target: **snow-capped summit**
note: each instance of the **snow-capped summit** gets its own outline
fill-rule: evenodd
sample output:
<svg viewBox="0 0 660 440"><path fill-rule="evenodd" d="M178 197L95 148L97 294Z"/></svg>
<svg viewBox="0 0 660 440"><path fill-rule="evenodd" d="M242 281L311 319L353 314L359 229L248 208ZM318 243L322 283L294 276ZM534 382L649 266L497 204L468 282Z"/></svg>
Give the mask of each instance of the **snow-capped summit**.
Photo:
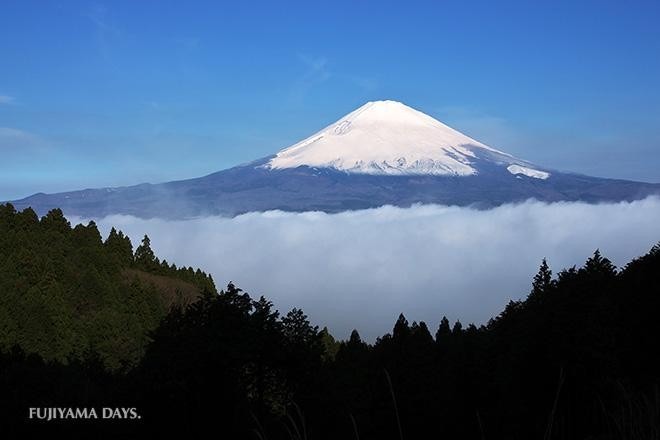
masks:
<svg viewBox="0 0 660 440"><path fill-rule="evenodd" d="M614 180L562 172L535 165L483 144L404 104L392 101L378 101L368 103L312 136L278 153L201 177L152 185L142 184L126 187L91 189L54 194L38 194L12 202L17 210L31 207L41 216L53 208L62 208L66 214L92 218L116 214L177 219L211 215L233 216L247 212L277 210L300 212L306 211L341 212L349 210L374 208L386 205L405 207L421 203L429 203L486 208L533 199L544 201L584 201L591 202L633 200L660 194L660 184Z"/></svg>
<svg viewBox="0 0 660 440"><path fill-rule="evenodd" d="M402 103L394 101L374 101L366 104L306 139L277 153L266 165L272 169L284 169L302 166L332 168L350 173L415 175L420 174L465 176L479 173L473 162L478 157L506 165L518 165L513 170L520 172L521 167L534 171L527 163L475 140L431 117ZM550 174L543 172L531 173L527 176L546 178Z"/></svg>

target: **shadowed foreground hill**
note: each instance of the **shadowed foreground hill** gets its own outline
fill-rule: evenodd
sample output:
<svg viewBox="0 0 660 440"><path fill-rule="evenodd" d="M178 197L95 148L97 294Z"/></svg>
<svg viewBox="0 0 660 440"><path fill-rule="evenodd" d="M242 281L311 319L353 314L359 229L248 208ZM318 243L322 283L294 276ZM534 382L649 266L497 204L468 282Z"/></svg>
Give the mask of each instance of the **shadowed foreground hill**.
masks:
<svg viewBox="0 0 660 440"><path fill-rule="evenodd" d="M130 343L147 344L143 357L130 369L110 370L97 359L107 355L105 344L91 345L92 353L64 364L52 355L46 360L15 347L0 354L0 428L7 437L24 437L35 428L47 428L47 434L87 427L93 438L119 438L172 437L182 430L187 438L256 439L341 439L394 440L430 438L493 439L659 439L660 432L660 334L657 323L660 310L660 245L619 270L597 251L581 268L562 269L555 278L544 260L525 300L510 302L502 312L481 328L441 319L435 328L399 317L392 332L367 345L355 330L348 341L336 342L326 331L312 325L302 311L294 309L282 317L265 298L254 299L231 284L218 294L207 288L198 301L172 309L146 340ZM51 422L27 420L28 407L135 407L142 418L133 420L64 420ZM158 270L147 243L130 255L125 240L117 233L100 246L115 249L136 267ZM42 278L4 280L13 272L2 271L3 295L30 291ZM145 309L117 312L127 320L141 320ZM97 237L89 226L68 230L65 234ZM26 221L50 232L49 219ZM3 215L21 224L24 215L5 210ZM67 274L63 260L53 257L53 264L64 265L53 273ZM91 334L114 337L110 326ZM73 321L78 325L92 325L85 314ZM191 282L203 284L211 279L197 276ZM189 276L171 267L165 271ZM51 288L40 289L44 296Z"/></svg>
<svg viewBox="0 0 660 440"><path fill-rule="evenodd" d="M53 210L40 219L30 208L17 213L11 205L0 205L0 346L5 349L17 345L26 352L40 355L46 360L55 360L64 363L93 354L109 368L129 367L136 364L142 356L149 340L148 333L156 327L172 305L192 303L205 290L216 292L212 279L198 270L180 269L158 260L154 255L147 236L134 253L130 239L113 229L104 242L94 222L72 228L60 210Z"/></svg>

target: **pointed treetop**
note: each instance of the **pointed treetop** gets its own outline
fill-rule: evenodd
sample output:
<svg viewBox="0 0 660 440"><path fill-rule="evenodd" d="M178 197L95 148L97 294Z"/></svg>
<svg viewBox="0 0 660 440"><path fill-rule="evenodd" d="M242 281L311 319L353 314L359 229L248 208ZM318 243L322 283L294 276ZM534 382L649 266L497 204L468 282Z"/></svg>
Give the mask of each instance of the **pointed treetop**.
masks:
<svg viewBox="0 0 660 440"><path fill-rule="evenodd" d="M400 314L398 319L394 326L392 335L394 339L404 338L410 334L410 328L408 322L403 314Z"/></svg>
<svg viewBox="0 0 660 440"><path fill-rule="evenodd" d="M350 337L348 343L351 344L362 344L362 341L358 331L356 330L358 329L353 329L350 335Z"/></svg>
<svg viewBox="0 0 660 440"><path fill-rule="evenodd" d="M532 284L532 290L529 296L535 297L542 294L547 292L552 285L552 272L549 267L545 258L543 259L538 272L534 277Z"/></svg>
<svg viewBox="0 0 660 440"><path fill-rule="evenodd" d="M612 275L616 274L616 268L609 259L603 257L597 248L592 257L587 260L584 266L583 270L589 273L599 273L607 275Z"/></svg>

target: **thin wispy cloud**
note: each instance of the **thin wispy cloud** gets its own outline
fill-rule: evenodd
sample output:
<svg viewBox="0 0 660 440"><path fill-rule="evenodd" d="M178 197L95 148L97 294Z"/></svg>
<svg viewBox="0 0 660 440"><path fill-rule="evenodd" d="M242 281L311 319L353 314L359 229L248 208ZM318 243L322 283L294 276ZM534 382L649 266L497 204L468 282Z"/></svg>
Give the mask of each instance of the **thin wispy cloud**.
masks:
<svg viewBox="0 0 660 440"><path fill-rule="evenodd" d="M325 56L318 56L315 57L303 54L298 54L297 56L300 63L304 66L304 73L296 79L290 88L289 97L290 101L295 104L301 104L309 93L315 88L325 86L327 82L331 81L344 87L348 86L352 89L358 89L358 93L371 92L375 90L379 87L378 81L372 77L364 76L352 73L345 73L336 67L331 69L331 63Z"/></svg>
<svg viewBox="0 0 660 440"><path fill-rule="evenodd" d="M299 60L308 67L308 71L305 75L314 74L319 74L323 77L328 76L327 70L327 66L328 62L327 58L323 57L312 57L302 54L298 54Z"/></svg>
<svg viewBox="0 0 660 440"><path fill-rule="evenodd" d="M0 127L0 149L18 149L43 145L44 141L40 136L23 130L9 127Z"/></svg>
<svg viewBox="0 0 660 440"><path fill-rule="evenodd" d="M294 104L301 104L304 100L309 92L315 87L322 84L333 76L328 69L328 59L322 56L318 57L313 57L302 54L298 54L298 59L304 68L303 72L292 84L289 91L289 100Z"/></svg>
<svg viewBox="0 0 660 440"><path fill-rule="evenodd" d="M407 209L389 207L336 214L267 212L246 214L235 218L210 217L187 221L143 220L125 216L111 216L97 222L105 234L114 225L129 234L136 246L144 233L149 234L157 254L170 262L200 267L212 274L219 288L231 280L254 296L265 295L282 311L301 306L316 324L328 326L338 337L346 337L354 327L371 339L388 331L401 311L411 320L424 320L433 328L444 315L464 322L483 323L502 310L509 300L524 297L543 257L547 258L554 270L582 264L597 247L618 266L645 252L660 239L660 198L650 198L630 203L603 204L530 202L482 211L459 207L419 206Z"/></svg>
<svg viewBox="0 0 660 440"><path fill-rule="evenodd" d="M0 95L0 104L10 104L14 103L15 99L14 97L6 95Z"/></svg>
<svg viewBox="0 0 660 440"><path fill-rule="evenodd" d="M114 36L118 36L122 34L120 30L116 25L111 24L108 18L108 10L105 6L97 4L91 10L87 16L94 24L96 28L102 35L107 36L109 35Z"/></svg>
<svg viewBox="0 0 660 440"><path fill-rule="evenodd" d="M378 80L369 77L365 77L357 75L347 74L349 75L338 75L339 78L344 79L358 88L363 92L370 92L378 89L379 85Z"/></svg>
<svg viewBox="0 0 660 440"><path fill-rule="evenodd" d="M112 22L109 16L108 8L100 4L95 4L86 16L94 24L94 36L99 54L107 62L111 61L112 48L115 41L123 35L123 31L116 25Z"/></svg>

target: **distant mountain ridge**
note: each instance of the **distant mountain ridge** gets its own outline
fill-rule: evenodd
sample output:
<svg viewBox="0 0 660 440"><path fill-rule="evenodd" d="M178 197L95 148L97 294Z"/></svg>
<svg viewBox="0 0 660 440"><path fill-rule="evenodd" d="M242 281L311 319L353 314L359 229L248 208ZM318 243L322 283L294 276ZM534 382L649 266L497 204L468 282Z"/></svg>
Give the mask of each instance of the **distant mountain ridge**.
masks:
<svg viewBox="0 0 660 440"><path fill-rule="evenodd" d="M19 209L30 206L41 214L58 206L71 216L98 217L115 214L178 219L209 215L233 216L247 212L272 210L336 212L390 205L405 207L418 203L432 203L486 208L533 198L542 201L575 201L596 202L633 200L660 193L660 184L598 178L549 169L512 156L473 139L420 112L396 101L375 101L366 104L313 135L271 156L198 178L157 184L143 184L126 187L94 189L53 194L40 193L12 203Z"/></svg>

